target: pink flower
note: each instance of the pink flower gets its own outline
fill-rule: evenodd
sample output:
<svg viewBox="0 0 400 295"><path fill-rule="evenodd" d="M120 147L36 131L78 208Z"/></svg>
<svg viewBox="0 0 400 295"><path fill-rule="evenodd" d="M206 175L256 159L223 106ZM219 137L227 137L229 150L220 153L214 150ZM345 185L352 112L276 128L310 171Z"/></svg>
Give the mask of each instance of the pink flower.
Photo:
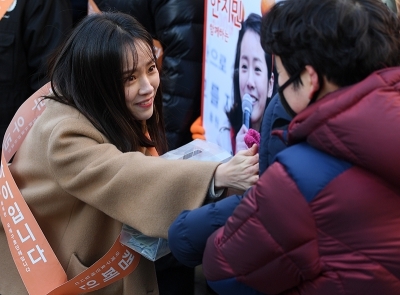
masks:
<svg viewBox="0 0 400 295"><path fill-rule="evenodd" d="M255 144L259 145L260 143L260 134L259 132L255 130L250 128L246 134L245 135L244 140L246 144L248 147L249 148Z"/></svg>

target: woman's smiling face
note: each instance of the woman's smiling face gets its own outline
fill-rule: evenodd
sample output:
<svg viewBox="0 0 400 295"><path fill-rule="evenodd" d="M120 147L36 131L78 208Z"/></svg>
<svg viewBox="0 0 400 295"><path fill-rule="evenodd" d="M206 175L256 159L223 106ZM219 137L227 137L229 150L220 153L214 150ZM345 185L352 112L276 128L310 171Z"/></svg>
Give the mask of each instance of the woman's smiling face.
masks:
<svg viewBox="0 0 400 295"><path fill-rule="evenodd" d="M239 81L240 97L242 98L247 92L252 98L252 102L253 108L251 118L252 125L259 125L265 110L269 87L268 74L268 69L265 58L265 53L261 46L259 34L252 30L248 30L244 33L241 45L239 67Z"/></svg>
<svg viewBox="0 0 400 295"><path fill-rule="evenodd" d="M153 114L155 96L160 82L159 73L157 69L155 60L153 59L151 49L146 44L141 41L137 41L136 47L138 56L137 59L137 65L135 69L133 67L133 56L129 54L127 65L125 66L123 75L125 88L125 100L127 107L135 119L141 121L149 119Z"/></svg>

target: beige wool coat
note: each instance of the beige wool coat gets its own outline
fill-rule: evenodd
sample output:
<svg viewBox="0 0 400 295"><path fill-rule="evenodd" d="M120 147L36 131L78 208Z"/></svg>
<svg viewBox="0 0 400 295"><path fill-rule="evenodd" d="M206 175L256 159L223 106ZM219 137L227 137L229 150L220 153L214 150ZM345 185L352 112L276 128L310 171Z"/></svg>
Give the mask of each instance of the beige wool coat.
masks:
<svg viewBox="0 0 400 295"><path fill-rule="evenodd" d="M119 235L123 222L149 236L166 238L169 225L182 210L198 208L203 202L213 175L218 163L187 160L168 160L157 157L146 156L140 152L122 153L81 114L76 109L54 101L47 101L47 108L35 123L15 157L10 167L12 173L21 192L65 271L70 279L89 267L108 251ZM89 294L133 294L138 295L159 294L155 274L154 263L142 257L135 271L123 279L105 288ZM22 295L27 293L10 254L3 227L0 225L0 295Z"/></svg>

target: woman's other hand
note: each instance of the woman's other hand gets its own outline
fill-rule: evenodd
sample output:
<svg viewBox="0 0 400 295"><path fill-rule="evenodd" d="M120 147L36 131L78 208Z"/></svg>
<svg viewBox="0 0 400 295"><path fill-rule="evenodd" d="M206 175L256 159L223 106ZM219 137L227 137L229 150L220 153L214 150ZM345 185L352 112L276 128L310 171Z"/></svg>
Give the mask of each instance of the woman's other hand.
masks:
<svg viewBox="0 0 400 295"><path fill-rule="evenodd" d="M259 176L259 161L258 146L254 144L251 148L244 150L240 151L233 157L229 161L218 166L215 172L214 179L216 188L224 188L222 187L232 188L240 190L246 190L251 186L258 180Z"/></svg>

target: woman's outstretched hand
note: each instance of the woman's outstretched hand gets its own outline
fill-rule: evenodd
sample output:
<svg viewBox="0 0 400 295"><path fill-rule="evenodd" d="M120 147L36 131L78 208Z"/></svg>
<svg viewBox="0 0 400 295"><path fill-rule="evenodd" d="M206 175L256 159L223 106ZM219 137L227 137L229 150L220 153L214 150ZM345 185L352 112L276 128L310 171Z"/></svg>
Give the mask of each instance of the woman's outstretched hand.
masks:
<svg viewBox="0 0 400 295"><path fill-rule="evenodd" d="M239 151L238 153L227 162L220 165L217 168L214 175L215 185L216 188L224 188L224 187L237 189L240 190L246 190L251 186L258 180L259 176L259 160L258 147L255 143L252 147L246 150Z"/></svg>

